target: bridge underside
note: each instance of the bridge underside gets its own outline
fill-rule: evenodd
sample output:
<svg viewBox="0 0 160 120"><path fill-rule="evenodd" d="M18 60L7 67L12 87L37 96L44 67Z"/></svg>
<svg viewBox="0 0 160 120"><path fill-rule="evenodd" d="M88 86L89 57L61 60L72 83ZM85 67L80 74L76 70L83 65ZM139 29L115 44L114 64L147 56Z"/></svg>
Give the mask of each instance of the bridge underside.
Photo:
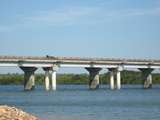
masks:
<svg viewBox="0 0 160 120"><path fill-rule="evenodd" d="M51 90L55 91L56 89L56 73L59 67L55 65L54 67L44 67L43 69L45 73L44 82L45 80L45 90L47 91ZM31 91L29 90L34 90L35 86L35 76L34 74L37 69L36 67L20 67L24 72L24 90ZM99 74L99 73L102 69L103 68L99 68L87 67L89 68L85 68L89 73L89 88L90 90L94 90L99 88L100 81ZM120 68L109 68L108 70L110 74L110 89L113 90L117 89L117 90L121 89L121 73L122 69ZM147 69L145 68L141 69L143 68L139 69L142 73L142 77L144 88L147 89L152 87L152 74L151 74L154 69L149 68Z"/></svg>

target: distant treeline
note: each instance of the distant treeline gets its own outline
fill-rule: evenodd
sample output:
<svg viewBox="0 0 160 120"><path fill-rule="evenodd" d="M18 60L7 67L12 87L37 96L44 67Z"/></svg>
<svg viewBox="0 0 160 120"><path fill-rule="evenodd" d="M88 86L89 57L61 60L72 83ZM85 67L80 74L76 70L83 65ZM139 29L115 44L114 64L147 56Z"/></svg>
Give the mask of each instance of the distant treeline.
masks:
<svg viewBox="0 0 160 120"><path fill-rule="evenodd" d="M88 80L89 75L87 74L57 74L57 84L88 84L89 80ZM142 78L141 77L141 72L129 71L123 71L122 70L121 75L122 84L142 84L143 82ZM22 74L0 74L0 84L3 85L8 85L12 84L16 85L23 84L24 75ZM109 84L109 73L105 73L107 74L100 74L100 83L103 84ZM36 84L44 84L44 74L37 74L35 75L36 79ZM160 84L160 74L154 73L153 76L153 83L156 84Z"/></svg>

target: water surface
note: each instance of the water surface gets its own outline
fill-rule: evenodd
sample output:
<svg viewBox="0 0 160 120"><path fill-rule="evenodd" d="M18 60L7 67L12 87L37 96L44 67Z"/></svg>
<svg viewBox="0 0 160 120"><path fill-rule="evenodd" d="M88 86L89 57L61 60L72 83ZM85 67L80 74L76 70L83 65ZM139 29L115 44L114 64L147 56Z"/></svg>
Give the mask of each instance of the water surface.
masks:
<svg viewBox="0 0 160 120"><path fill-rule="evenodd" d="M43 120L99 120L160 120L160 86L154 86L153 89L146 90L142 89L141 85L124 85L122 90L116 91L109 90L108 86L103 85L100 89L93 91L88 90L88 86L84 85L59 85L56 92L51 91L49 92L44 91L43 86L38 86L35 91L29 92L23 92L23 86L0 86L0 104L5 104L15 106L33 114Z"/></svg>

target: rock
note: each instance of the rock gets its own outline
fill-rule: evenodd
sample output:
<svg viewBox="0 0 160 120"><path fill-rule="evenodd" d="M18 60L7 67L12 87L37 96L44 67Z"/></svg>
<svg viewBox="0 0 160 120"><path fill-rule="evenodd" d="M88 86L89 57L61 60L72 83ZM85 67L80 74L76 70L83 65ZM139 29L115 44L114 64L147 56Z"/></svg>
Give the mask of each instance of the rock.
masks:
<svg viewBox="0 0 160 120"><path fill-rule="evenodd" d="M4 106L0 106L0 120L39 120L37 118L21 110L14 107L8 107L10 106L2 105Z"/></svg>

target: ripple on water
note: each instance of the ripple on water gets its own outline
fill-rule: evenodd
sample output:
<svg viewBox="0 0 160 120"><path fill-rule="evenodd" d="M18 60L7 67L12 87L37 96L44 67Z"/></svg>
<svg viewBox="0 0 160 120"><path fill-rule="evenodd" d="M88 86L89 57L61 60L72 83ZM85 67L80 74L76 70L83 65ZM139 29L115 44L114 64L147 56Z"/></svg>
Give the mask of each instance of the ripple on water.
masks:
<svg viewBox="0 0 160 120"><path fill-rule="evenodd" d="M160 94L159 96L160 87L157 86L152 89L148 90L141 89L141 85L133 86L129 85L124 86L120 91L112 91L108 89L108 86L101 86L100 90L92 91L88 90L86 85L59 85L57 92L48 92L44 91L42 86L38 86L35 91L29 92L23 92L23 86L0 86L0 104L4 104L13 105L18 107L32 114L37 116L43 120L101 120L159 120L160 116Z"/></svg>

